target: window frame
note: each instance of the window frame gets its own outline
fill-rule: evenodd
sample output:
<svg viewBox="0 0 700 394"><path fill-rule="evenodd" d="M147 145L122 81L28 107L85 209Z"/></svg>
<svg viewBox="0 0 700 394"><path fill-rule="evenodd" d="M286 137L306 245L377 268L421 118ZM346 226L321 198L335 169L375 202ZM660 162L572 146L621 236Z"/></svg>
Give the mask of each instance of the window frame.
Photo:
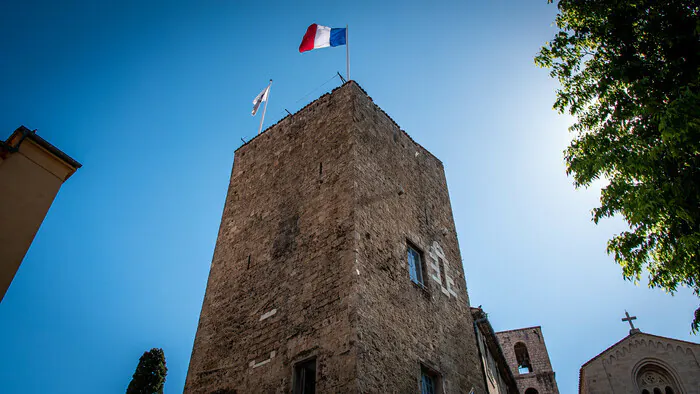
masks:
<svg viewBox="0 0 700 394"><path fill-rule="evenodd" d="M410 240L406 240L406 250L407 264L409 273L409 277L412 283L413 283L424 289L427 288L426 284L426 280L425 263L424 254L421 248L417 247L415 243L411 242ZM414 264L416 275L416 281L412 276L411 268L412 266L410 261L411 255L411 251L415 252L415 256L417 256L418 260L418 268Z"/></svg>
<svg viewBox="0 0 700 394"><path fill-rule="evenodd" d="M304 386L299 385L304 384L299 382L299 378L300 372L306 369L305 366L313 362L313 368L314 376L313 383L314 387L313 389L313 393L316 393L316 389L318 377L318 367L317 356L307 358L303 359L293 364L292 373L293 373L292 386L292 394L304 394Z"/></svg>
<svg viewBox="0 0 700 394"><path fill-rule="evenodd" d="M431 382L432 386L432 394L438 394L443 392L442 381L442 375L436 370L420 362L420 374L419 385L421 394L426 394L426 391L424 391L424 378L429 378Z"/></svg>

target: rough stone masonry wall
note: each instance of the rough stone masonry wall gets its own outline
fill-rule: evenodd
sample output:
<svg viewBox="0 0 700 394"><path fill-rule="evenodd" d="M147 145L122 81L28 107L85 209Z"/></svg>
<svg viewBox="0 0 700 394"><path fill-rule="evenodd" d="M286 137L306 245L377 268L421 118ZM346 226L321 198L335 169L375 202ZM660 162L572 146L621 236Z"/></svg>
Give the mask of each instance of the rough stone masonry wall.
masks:
<svg viewBox="0 0 700 394"><path fill-rule="evenodd" d="M523 393L529 388L535 388L539 394L557 394L559 393L554 374L540 326L499 332L495 333L498 339L509 366L516 380L520 392ZM518 365L515 353L514 347L519 341L526 345L530 360L533 372L525 374L519 374L518 369Z"/></svg>
<svg viewBox="0 0 700 394"><path fill-rule="evenodd" d="M473 387L476 392L484 392L483 376L476 343L463 270L444 172L442 163L408 136L356 86L351 85L356 90L354 135L356 139L356 218L357 262L355 275L359 278L358 331L358 379L360 392L386 392L403 393L420 392L421 363L441 374L445 393L466 393ZM410 281L407 263L407 240L422 250L425 273L425 289ZM438 257L444 261L445 272L440 272ZM446 287L442 283L441 273L447 278Z"/></svg>
<svg viewBox="0 0 700 394"><path fill-rule="evenodd" d="M340 89L331 95L325 95L293 116L285 119L237 150L185 387L185 393L278 393L291 391L293 363L312 357L317 357L317 393L356 391L353 316L351 304L354 283L353 224L353 183L351 129L353 97L349 89Z"/></svg>
<svg viewBox="0 0 700 394"><path fill-rule="evenodd" d="M483 380L452 213L442 163L396 127L395 123L352 81L267 130L237 151L185 388L186 393L208 393L291 392L293 363L315 356L318 361L317 392L418 392L422 365L440 373L446 393L483 392ZM409 278L405 249L409 241L423 252L425 289L413 284Z"/></svg>
<svg viewBox="0 0 700 394"><path fill-rule="evenodd" d="M676 386L676 393L680 392L686 394L700 394L700 345L682 341L640 333L636 333L629 336L582 366L580 394L627 393L640 392L636 379L642 367L647 364L657 365L672 377L673 382L667 382L669 386Z"/></svg>

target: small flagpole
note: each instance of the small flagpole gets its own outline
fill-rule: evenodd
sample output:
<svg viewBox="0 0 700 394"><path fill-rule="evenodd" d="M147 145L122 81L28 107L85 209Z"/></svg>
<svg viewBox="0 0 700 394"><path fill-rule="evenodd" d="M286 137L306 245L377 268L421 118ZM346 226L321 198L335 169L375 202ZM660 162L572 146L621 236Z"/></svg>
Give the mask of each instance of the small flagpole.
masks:
<svg viewBox="0 0 700 394"><path fill-rule="evenodd" d="M271 78L267 89L267 90L265 103L260 123L258 134L260 134L261 133L265 115L270 93L272 80Z"/></svg>
<svg viewBox="0 0 700 394"><path fill-rule="evenodd" d="M350 81L350 75L349 56L349 29L347 23L346 25L346 72L347 80Z"/></svg>

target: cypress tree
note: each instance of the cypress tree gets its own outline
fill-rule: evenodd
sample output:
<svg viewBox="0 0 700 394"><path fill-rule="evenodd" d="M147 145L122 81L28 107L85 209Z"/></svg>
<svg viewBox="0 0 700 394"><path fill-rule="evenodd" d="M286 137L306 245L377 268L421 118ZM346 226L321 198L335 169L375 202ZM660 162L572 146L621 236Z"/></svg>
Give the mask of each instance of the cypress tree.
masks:
<svg viewBox="0 0 700 394"><path fill-rule="evenodd" d="M126 391L126 394L162 394L167 372L166 362L163 350L159 348L153 348L149 351L145 352L140 358L138 365L131 381Z"/></svg>

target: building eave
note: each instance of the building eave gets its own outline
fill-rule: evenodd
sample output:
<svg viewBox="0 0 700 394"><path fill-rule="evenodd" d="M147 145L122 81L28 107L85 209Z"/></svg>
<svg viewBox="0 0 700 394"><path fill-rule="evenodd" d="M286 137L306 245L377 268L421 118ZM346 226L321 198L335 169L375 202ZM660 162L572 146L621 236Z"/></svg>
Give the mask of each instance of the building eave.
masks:
<svg viewBox="0 0 700 394"><path fill-rule="evenodd" d="M83 166L80 163L50 143L35 133L35 130L30 130L24 126L21 126L16 129L4 143L4 149L12 151L17 151L24 140L28 139L47 151L61 161L75 170Z"/></svg>

